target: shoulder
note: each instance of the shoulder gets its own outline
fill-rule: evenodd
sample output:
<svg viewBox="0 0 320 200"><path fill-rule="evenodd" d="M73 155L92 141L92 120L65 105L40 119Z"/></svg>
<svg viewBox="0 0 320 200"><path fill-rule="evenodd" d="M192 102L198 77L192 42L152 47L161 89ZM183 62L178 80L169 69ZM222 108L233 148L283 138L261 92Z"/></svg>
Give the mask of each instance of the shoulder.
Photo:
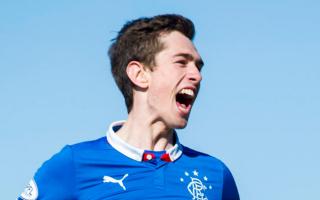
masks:
<svg viewBox="0 0 320 200"><path fill-rule="evenodd" d="M91 155L89 151L96 151L103 148L108 148L106 141L106 136L98 139L65 146L58 153L54 154L51 158L44 162L34 175L34 178L27 187L33 189L34 193L29 192L29 195L25 192L23 193L24 197L28 196L31 197L31 193L34 196L38 196L39 199L43 198L62 199L72 199L75 191L77 165L77 161L82 159L81 155Z"/></svg>
<svg viewBox="0 0 320 200"><path fill-rule="evenodd" d="M57 164L60 168L63 168L65 164L66 165L71 166L71 165L74 159L75 153L76 155L79 151L80 152L99 149L103 148L107 148L106 144L106 140L105 137L103 137L98 139L90 141L86 141L70 145L67 145L62 148L59 152L55 154L41 166L43 167L49 164L52 166Z"/></svg>
<svg viewBox="0 0 320 200"><path fill-rule="evenodd" d="M195 150L188 147L183 146L183 154L186 160L186 164L195 163L199 168L199 163L201 163L201 169L216 178L217 182L220 182L222 190L221 194L223 198L221 199L239 200L239 196L237 188L235 181L231 172L225 163L219 159L215 157Z"/></svg>
<svg viewBox="0 0 320 200"><path fill-rule="evenodd" d="M185 146L183 146L183 155L188 158L186 159L191 159L207 163L208 164L210 164L218 166L222 168L226 168L226 165L219 159L215 157L210 155L193 149Z"/></svg>
<svg viewBox="0 0 320 200"><path fill-rule="evenodd" d="M66 145L71 148L72 151L77 151L94 150L106 149L108 148L107 141L106 137L102 137L94 140L86 141L85 141L78 143L77 143L70 145Z"/></svg>
<svg viewBox="0 0 320 200"><path fill-rule="evenodd" d="M229 180L233 180L233 177L231 172L225 163L221 160L215 157L208 154L197 151L188 147L183 146L183 153L186 158L185 158L188 163L195 163L197 166L200 162L203 168L206 168L206 170L213 171L219 174L223 180L228 182Z"/></svg>
<svg viewBox="0 0 320 200"><path fill-rule="evenodd" d="M227 178L232 177L232 175L229 169L225 163L221 160L220 159L205 153L195 150L185 146L183 146L183 152L184 156L191 160L195 160L192 162L199 162L203 165L206 165L212 168L218 169L218 170L222 172L224 177Z"/></svg>

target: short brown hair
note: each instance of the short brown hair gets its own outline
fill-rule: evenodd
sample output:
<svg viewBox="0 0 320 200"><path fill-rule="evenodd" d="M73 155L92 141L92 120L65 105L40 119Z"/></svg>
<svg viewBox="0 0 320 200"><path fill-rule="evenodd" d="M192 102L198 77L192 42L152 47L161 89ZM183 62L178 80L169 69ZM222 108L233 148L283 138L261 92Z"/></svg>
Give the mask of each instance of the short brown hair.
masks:
<svg viewBox="0 0 320 200"><path fill-rule="evenodd" d="M121 29L111 45L108 52L110 58L112 74L116 83L124 97L128 113L131 111L133 103L133 85L127 75L126 68L129 62L134 61L138 61L151 68L155 63L155 55L165 48L158 38L164 33L169 33L173 31L178 31L187 37L192 40L195 34L195 29L192 21L180 15L172 14L166 14L164 15L159 15L148 18L140 18L126 23Z"/></svg>

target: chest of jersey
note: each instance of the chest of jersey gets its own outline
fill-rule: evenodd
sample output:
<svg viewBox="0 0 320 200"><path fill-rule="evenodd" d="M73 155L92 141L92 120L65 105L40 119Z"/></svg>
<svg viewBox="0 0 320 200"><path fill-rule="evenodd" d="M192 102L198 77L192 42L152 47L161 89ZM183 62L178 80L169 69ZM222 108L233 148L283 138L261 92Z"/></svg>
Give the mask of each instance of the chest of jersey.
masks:
<svg viewBox="0 0 320 200"><path fill-rule="evenodd" d="M210 169L205 166L201 166L201 163L191 163L182 158L174 162L164 162L160 161L140 162L133 161L123 162L110 162L90 164L86 161L86 165L77 169L77 195L78 199L90 199L94 200L103 199L166 199L176 199L174 200L185 199L201 200L210 199L221 199L221 187L222 174L219 169L215 170Z"/></svg>

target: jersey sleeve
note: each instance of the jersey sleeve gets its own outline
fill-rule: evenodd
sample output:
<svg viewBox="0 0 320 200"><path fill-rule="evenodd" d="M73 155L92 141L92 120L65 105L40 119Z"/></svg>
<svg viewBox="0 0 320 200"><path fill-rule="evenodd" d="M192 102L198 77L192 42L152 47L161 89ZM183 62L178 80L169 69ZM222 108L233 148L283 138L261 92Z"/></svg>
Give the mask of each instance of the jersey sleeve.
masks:
<svg viewBox="0 0 320 200"><path fill-rule="evenodd" d="M18 199L35 200L40 200L73 199L75 188L75 176L73 159L72 150L70 146L65 146L61 151L45 162L43 164L37 171L32 179L27 186L24 191Z"/></svg>
<svg viewBox="0 0 320 200"><path fill-rule="evenodd" d="M237 187L234 179L229 169L225 166L224 173L223 188L222 195L222 199L225 200L240 200L240 199Z"/></svg>

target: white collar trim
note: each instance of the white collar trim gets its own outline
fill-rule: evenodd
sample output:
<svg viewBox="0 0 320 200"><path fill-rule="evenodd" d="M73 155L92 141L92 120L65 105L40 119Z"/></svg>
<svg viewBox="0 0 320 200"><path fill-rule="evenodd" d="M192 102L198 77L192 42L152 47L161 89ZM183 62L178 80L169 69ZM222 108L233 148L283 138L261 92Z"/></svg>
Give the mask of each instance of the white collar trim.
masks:
<svg viewBox="0 0 320 200"><path fill-rule="evenodd" d="M143 158L144 150L135 147L127 143L118 136L115 132L114 127L124 125L122 124L126 121L121 120L123 121L118 121L111 123L108 130L106 135L107 139L107 140L112 147L121 153L128 157L132 159L140 162ZM179 140L176 133L175 134L176 140L176 144L172 147L170 149L166 150L166 153L168 153L171 160L172 161L174 161L178 159L182 154L182 146L179 142Z"/></svg>

